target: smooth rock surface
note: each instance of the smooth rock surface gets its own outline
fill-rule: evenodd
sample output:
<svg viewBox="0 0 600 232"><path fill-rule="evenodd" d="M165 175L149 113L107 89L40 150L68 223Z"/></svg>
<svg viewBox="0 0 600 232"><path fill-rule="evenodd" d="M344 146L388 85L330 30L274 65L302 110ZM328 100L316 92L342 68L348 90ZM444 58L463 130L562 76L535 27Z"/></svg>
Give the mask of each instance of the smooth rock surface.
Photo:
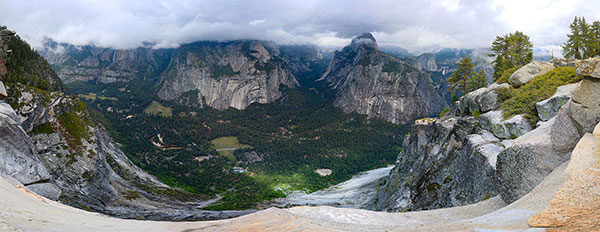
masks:
<svg viewBox="0 0 600 232"><path fill-rule="evenodd" d="M550 206L541 212L531 217L528 222L530 226L534 227L551 228L558 231L595 231L600 229L600 192L600 136L587 133L579 142L573 151L566 173L569 177L566 181L554 195L550 203Z"/></svg>
<svg viewBox="0 0 600 232"><path fill-rule="evenodd" d="M33 184L26 186L28 189L42 196L54 201L58 200L62 192L59 187L54 184L50 183L41 183L39 184Z"/></svg>
<svg viewBox="0 0 600 232"><path fill-rule="evenodd" d="M508 82L512 86L516 88L520 87L522 85L527 83L532 80L535 76L544 74L554 69L556 67L552 63L539 61L535 61L520 68L511 75Z"/></svg>
<svg viewBox="0 0 600 232"><path fill-rule="evenodd" d="M517 200L529 192L545 178L555 168L569 159L570 151L564 152L560 152L553 149L551 137L552 126L556 123L555 118L526 134L514 140L511 146L502 151L497 157L496 174L498 188L503 200L509 203Z"/></svg>

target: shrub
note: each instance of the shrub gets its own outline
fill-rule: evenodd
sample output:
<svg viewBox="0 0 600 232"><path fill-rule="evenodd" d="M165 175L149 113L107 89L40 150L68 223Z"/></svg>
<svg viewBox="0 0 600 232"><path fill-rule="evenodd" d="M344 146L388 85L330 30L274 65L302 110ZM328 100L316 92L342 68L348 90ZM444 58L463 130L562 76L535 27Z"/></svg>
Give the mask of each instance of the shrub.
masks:
<svg viewBox="0 0 600 232"><path fill-rule="evenodd" d="M528 83L513 91L515 95L503 102L503 115L504 119L508 119L516 115L523 114L530 124L533 125L539 120L535 106L536 102L549 98L556 92L557 87L567 84L576 82L581 80L583 78L575 75L575 68L571 67L559 67L545 74L536 77Z"/></svg>
<svg viewBox="0 0 600 232"><path fill-rule="evenodd" d="M482 113L478 110L476 110L472 112L472 116L473 116L478 119L479 119L479 117L481 114Z"/></svg>
<svg viewBox="0 0 600 232"><path fill-rule="evenodd" d="M518 70L518 69L522 67L523 66L520 66L512 68L506 70L502 73L501 77L496 80L496 83L500 84L504 83L508 83L508 80L512 74Z"/></svg>

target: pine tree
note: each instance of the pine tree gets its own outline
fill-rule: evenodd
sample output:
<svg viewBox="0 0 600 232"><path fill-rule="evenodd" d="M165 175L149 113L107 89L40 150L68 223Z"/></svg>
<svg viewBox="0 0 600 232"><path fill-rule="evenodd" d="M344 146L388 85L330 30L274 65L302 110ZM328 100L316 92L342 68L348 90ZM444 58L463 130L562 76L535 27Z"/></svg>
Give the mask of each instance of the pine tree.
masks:
<svg viewBox="0 0 600 232"><path fill-rule="evenodd" d="M533 44L529 40L530 37L521 32L517 31L513 33L501 36L497 36L495 41L492 44L490 57L495 57L494 62L493 60L494 68L493 79L496 80L501 77L503 72L508 69L524 65L532 61L533 59Z"/></svg>
<svg viewBox="0 0 600 232"><path fill-rule="evenodd" d="M568 36L568 41L562 46L563 50L563 55L568 58L582 59L587 55L585 52L585 43L587 31L588 26L583 17L580 18L576 16L572 22L569 27L571 32Z"/></svg>
<svg viewBox="0 0 600 232"><path fill-rule="evenodd" d="M465 57L457 63L458 67L456 71L452 73L451 77L448 80L450 84L450 88L449 91L453 93L456 97L459 93L463 95L467 93L486 86L488 81L485 78L485 74L483 71L479 74L474 71L474 65L469 57Z"/></svg>
<svg viewBox="0 0 600 232"><path fill-rule="evenodd" d="M600 56L600 21L594 21L591 25L589 29L586 41L586 51L588 51L589 58L590 57Z"/></svg>

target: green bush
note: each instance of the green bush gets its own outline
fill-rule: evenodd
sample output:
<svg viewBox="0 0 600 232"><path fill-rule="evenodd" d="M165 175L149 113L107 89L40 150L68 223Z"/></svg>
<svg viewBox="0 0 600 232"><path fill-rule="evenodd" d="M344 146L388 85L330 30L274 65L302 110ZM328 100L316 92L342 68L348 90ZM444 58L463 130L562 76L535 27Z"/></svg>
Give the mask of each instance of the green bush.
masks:
<svg viewBox="0 0 600 232"><path fill-rule="evenodd" d="M31 134L37 135L38 134L50 134L54 133L54 130L52 126L49 122L45 122L45 123L39 125L32 129Z"/></svg>
<svg viewBox="0 0 600 232"><path fill-rule="evenodd" d="M496 80L496 83L500 84L504 83L508 83L508 80L512 74L518 70L518 69L522 67L523 66L520 66L512 68L506 70L502 73L501 77Z"/></svg>
<svg viewBox="0 0 600 232"><path fill-rule="evenodd" d="M390 61L385 63L382 68L382 72L395 72L400 70L400 63L393 60Z"/></svg>
<svg viewBox="0 0 600 232"><path fill-rule="evenodd" d="M535 106L536 102L549 98L556 92L557 87L571 83L580 81L583 78L575 75L575 68L571 67L559 67L543 75L538 76L528 83L513 91L515 95L503 102L503 115L504 119L508 119L516 115L523 114L530 124L534 126L538 119L537 112Z"/></svg>

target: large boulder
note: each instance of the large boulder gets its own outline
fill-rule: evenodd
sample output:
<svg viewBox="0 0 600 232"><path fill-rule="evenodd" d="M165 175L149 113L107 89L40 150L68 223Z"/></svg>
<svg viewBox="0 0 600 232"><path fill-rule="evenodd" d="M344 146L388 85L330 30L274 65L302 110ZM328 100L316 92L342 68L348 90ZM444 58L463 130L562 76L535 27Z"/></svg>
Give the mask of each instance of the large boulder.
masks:
<svg viewBox="0 0 600 232"><path fill-rule="evenodd" d="M600 65L600 57L596 57L592 58L580 61L577 64L576 73L581 76L595 78L600 78L600 68L597 67Z"/></svg>
<svg viewBox="0 0 600 232"><path fill-rule="evenodd" d="M479 120L483 128L490 131L497 137L503 139L515 138L520 136L532 130L532 128L528 121L521 115L514 116L509 119L505 120L503 118L503 114L501 110L487 112L479 116Z"/></svg>
<svg viewBox="0 0 600 232"><path fill-rule="evenodd" d="M535 104L539 119L542 121L547 121L555 116L563 105L567 103L572 96L574 91L579 87L579 83L570 84L558 87L556 93L551 97L542 101L538 102Z"/></svg>
<svg viewBox="0 0 600 232"><path fill-rule="evenodd" d="M476 111L483 113L496 109L499 105L497 100L498 96L496 89L501 88L507 88L511 87L506 83L502 84L497 84L495 83L490 86L478 89L467 94L460 98L460 99L453 108L454 114L459 116L464 115L469 115Z"/></svg>
<svg viewBox="0 0 600 232"><path fill-rule="evenodd" d="M508 81L513 87L517 88L524 84L525 84L532 80L535 76L544 74L554 69L556 67L552 63L548 62L535 61L520 68L511 75Z"/></svg>
<svg viewBox="0 0 600 232"><path fill-rule="evenodd" d="M526 194L541 182L553 169L569 159L570 152L562 153L553 149L551 137L552 125L556 124L554 118L534 130L514 140L512 145L501 152L497 158L496 174L498 189L503 200L508 203L512 203Z"/></svg>

